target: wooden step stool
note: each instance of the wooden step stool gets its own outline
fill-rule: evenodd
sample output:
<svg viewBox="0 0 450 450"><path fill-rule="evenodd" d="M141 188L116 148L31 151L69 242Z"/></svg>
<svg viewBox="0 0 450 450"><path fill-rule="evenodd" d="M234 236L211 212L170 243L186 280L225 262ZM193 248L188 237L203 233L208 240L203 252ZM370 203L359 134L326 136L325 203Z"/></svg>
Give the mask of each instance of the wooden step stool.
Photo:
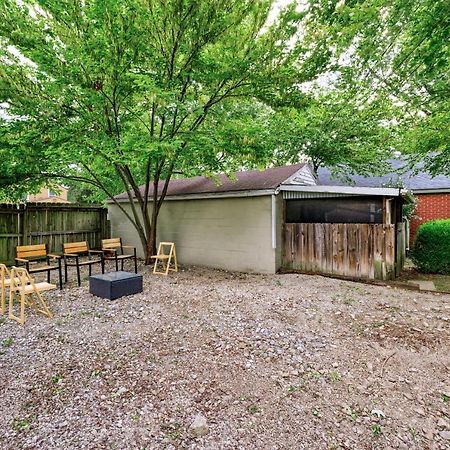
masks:
<svg viewBox="0 0 450 450"><path fill-rule="evenodd" d="M172 242L160 242L159 245L157 255L153 255L152 258L155 259L153 274L161 274L167 276L169 271L177 272L178 270L176 253L175 244ZM163 271L158 270L158 262L161 264ZM165 253L165 249L169 248L169 253Z"/></svg>
<svg viewBox="0 0 450 450"><path fill-rule="evenodd" d="M43 314L48 317L53 317L53 315L47 306L40 292L56 289L56 285L45 282L41 282L35 283L33 278L30 275L26 269L22 268L13 267L11 271L9 294L9 318L16 321L21 324L24 324L25 320L25 306L31 306L38 312ZM19 299L20 305L20 315L18 316L14 315L13 311L14 301Z"/></svg>

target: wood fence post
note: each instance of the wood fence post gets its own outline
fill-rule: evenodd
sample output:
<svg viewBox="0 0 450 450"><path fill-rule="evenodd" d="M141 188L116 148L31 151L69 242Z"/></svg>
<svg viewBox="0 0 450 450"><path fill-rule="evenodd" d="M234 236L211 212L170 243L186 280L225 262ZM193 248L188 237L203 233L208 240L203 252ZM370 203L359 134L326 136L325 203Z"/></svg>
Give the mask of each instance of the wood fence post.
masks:
<svg viewBox="0 0 450 450"><path fill-rule="evenodd" d="M29 214L27 205L26 203L23 207L22 222L21 221L22 227L21 226L22 241L22 245L27 245L29 242Z"/></svg>

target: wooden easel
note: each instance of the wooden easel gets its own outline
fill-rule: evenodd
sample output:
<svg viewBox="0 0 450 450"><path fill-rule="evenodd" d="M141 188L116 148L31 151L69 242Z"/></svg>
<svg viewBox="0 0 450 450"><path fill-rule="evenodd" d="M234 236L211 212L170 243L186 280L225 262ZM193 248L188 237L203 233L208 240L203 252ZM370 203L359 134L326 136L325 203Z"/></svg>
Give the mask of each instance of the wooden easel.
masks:
<svg viewBox="0 0 450 450"><path fill-rule="evenodd" d="M24 324L25 320L25 306L32 306L36 311L45 315L51 318L53 315L47 306L40 292L56 289L56 285L44 282L35 283L33 278L31 277L26 269L13 267L11 271L9 301L9 318L16 321L21 324ZM20 305L20 315L18 316L14 315L13 311L14 301L19 299ZM32 296L36 296L37 300Z"/></svg>
<svg viewBox="0 0 450 450"><path fill-rule="evenodd" d="M153 274L159 274L167 276L169 271L177 272L178 270L176 253L175 244L172 242L160 242L158 249L157 255L153 255L152 258L155 259ZM158 262L160 262L162 267L163 271L158 270ZM165 248L170 247L169 253L165 253Z"/></svg>

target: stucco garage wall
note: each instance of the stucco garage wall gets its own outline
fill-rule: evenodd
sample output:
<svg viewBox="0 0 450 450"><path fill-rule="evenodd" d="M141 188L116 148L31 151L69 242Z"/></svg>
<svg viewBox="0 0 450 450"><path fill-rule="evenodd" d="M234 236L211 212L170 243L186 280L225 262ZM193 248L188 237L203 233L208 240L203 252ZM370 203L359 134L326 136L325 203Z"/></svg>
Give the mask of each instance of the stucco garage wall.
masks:
<svg viewBox="0 0 450 450"><path fill-rule="evenodd" d="M176 243L178 259L181 264L202 265L231 270L250 272L273 273L277 270L276 251L272 248L271 215L272 204L270 195L254 197L188 200L166 200L161 209L158 221L158 241L172 241ZM139 255L143 256L140 240L135 229L116 205L109 205L109 215L113 236L121 236L125 242L137 246Z"/></svg>

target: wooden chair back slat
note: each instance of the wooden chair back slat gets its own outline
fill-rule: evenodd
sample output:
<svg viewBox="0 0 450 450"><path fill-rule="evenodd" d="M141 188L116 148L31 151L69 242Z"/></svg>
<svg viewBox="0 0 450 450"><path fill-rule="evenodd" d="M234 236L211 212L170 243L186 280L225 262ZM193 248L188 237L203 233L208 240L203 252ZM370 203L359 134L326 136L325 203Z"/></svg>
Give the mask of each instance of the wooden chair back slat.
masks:
<svg viewBox="0 0 450 450"><path fill-rule="evenodd" d="M83 241L85 242L64 243L63 245L64 253L86 253L90 250L89 249L87 241Z"/></svg>
<svg viewBox="0 0 450 450"><path fill-rule="evenodd" d="M112 238L110 239L103 239L102 242L102 248L105 249L115 249L120 248L122 247L121 238Z"/></svg>
<svg viewBox="0 0 450 450"><path fill-rule="evenodd" d="M18 258L28 259L29 258L45 257L47 254L47 248L46 244L36 244L38 245L21 246L17 246L16 249L16 253Z"/></svg>

